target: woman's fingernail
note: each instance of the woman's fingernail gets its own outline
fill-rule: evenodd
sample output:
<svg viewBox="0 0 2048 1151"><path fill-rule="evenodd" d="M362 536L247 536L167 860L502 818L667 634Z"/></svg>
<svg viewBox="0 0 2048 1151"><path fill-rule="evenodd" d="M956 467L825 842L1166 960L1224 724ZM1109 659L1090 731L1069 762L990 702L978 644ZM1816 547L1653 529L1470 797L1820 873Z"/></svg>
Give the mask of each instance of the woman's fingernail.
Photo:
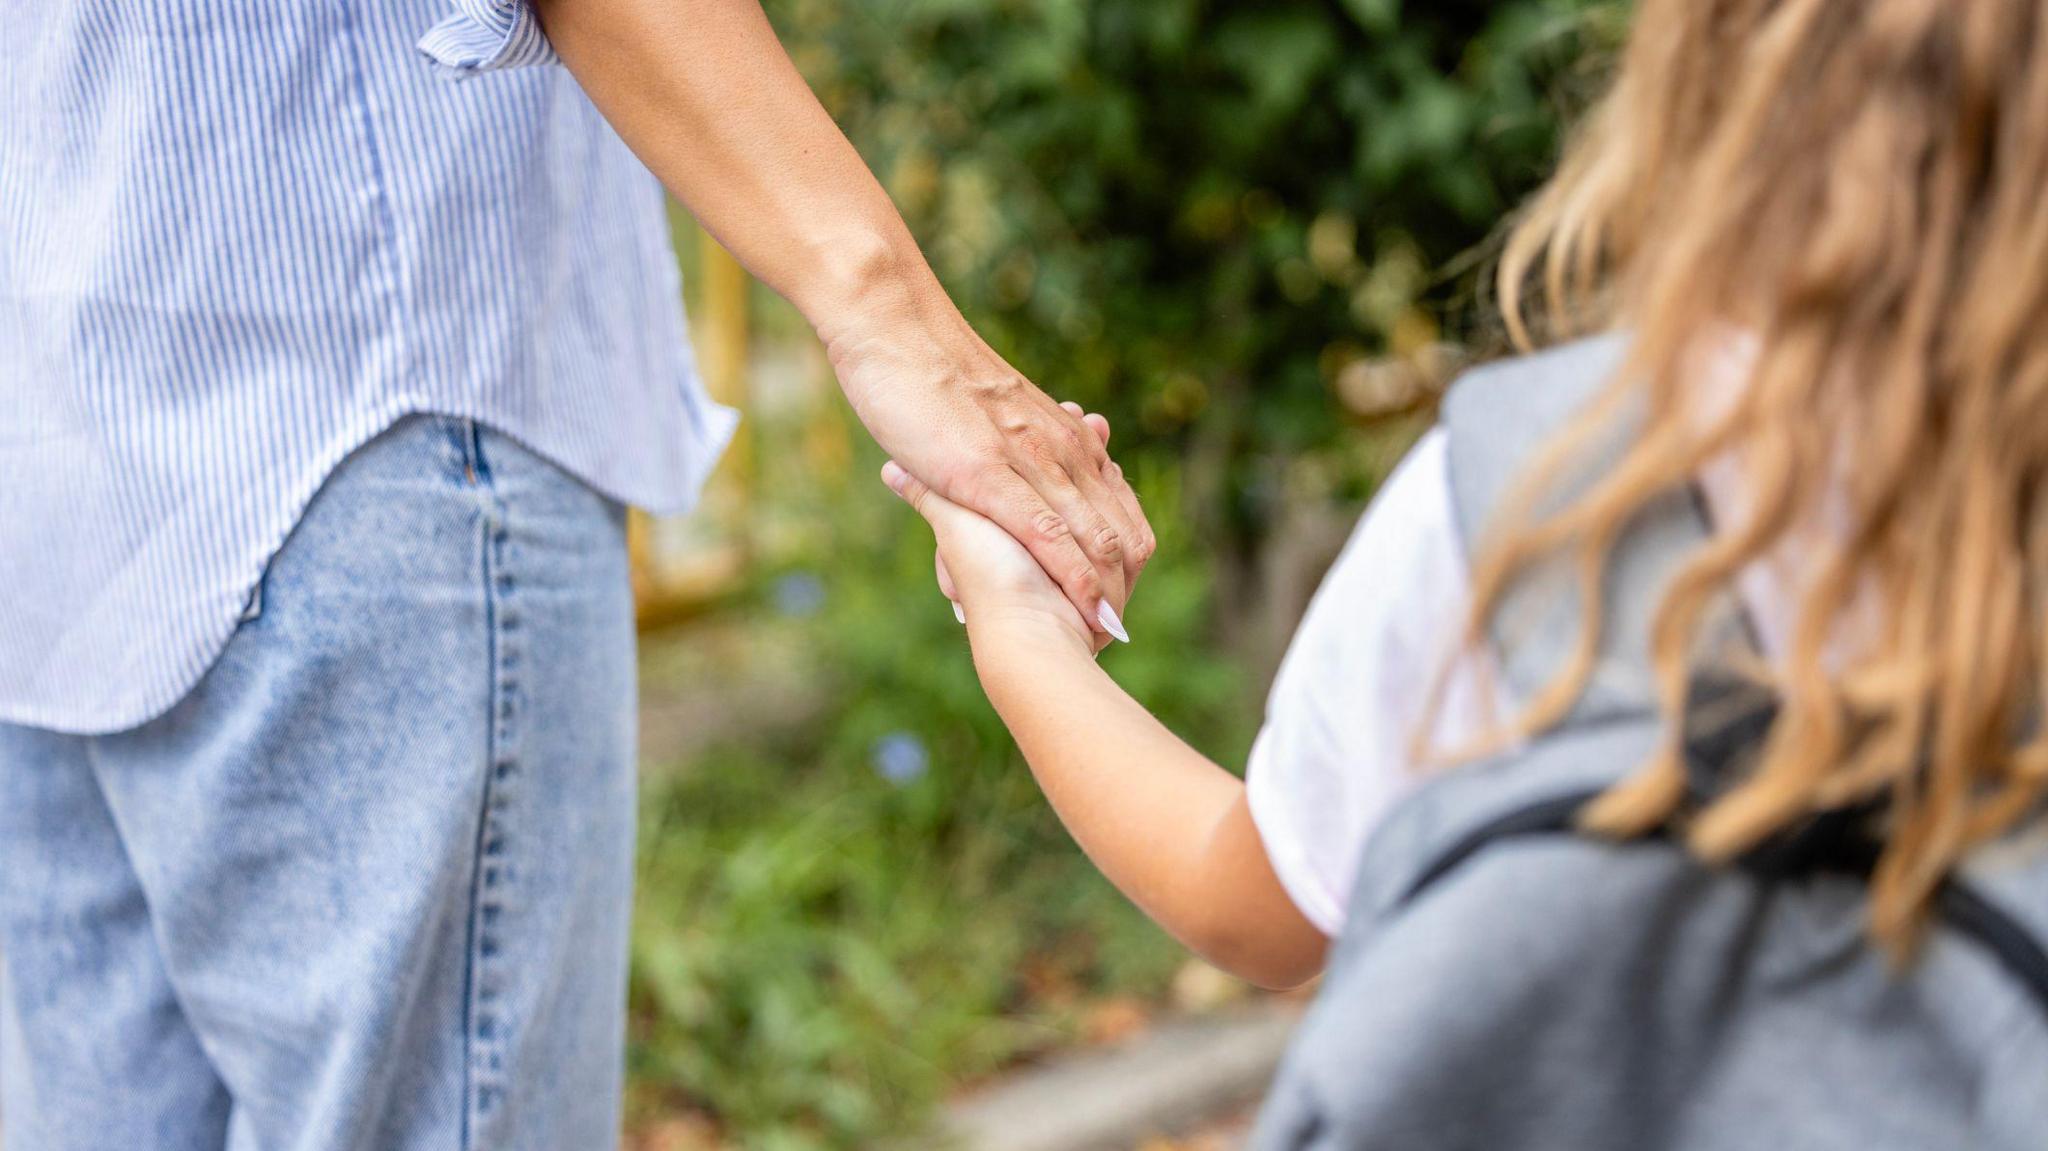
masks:
<svg viewBox="0 0 2048 1151"><path fill-rule="evenodd" d="M965 625L967 621L965 612L963 606L957 601L950 601L955 618L960 624Z"/></svg>
<svg viewBox="0 0 2048 1151"><path fill-rule="evenodd" d="M908 473L894 461L890 460L885 463L882 469L882 479L887 486L900 495L908 478Z"/></svg>
<svg viewBox="0 0 2048 1151"><path fill-rule="evenodd" d="M1100 600L1096 613L1096 618L1106 632L1121 642L1130 643L1130 637L1118 615L1107 600Z"/></svg>

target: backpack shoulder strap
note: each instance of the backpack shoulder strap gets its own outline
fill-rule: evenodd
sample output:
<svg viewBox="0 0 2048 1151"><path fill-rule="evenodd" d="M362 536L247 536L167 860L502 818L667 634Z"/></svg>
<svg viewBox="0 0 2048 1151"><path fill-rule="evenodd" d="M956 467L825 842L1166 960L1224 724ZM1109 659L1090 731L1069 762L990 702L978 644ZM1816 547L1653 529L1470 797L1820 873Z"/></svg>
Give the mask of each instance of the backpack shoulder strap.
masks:
<svg viewBox="0 0 2048 1151"><path fill-rule="evenodd" d="M2027 827L1978 851L1966 862L1943 895L1942 914L1952 920L1959 916L1982 921L2003 918L2009 922L2001 928L1994 923L1992 930L2002 938L2004 949L2020 954L2030 942L2034 953L2029 961L2035 993L2048 1013L2048 816L2039 817Z"/></svg>
<svg viewBox="0 0 2048 1151"><path fill-rule="evenodd" d="M1442 416L1448 439L1449 477L1457 526L1468 556L1474 555L1494 528L1495 511L1527 476L1530 464L1544 446L1571 424L1610 382L1626 356L1626 336L1606 335L1487 365L1463 376L1446 395ZM1650 619L1672 574L1707 537L1708 525L1696 494L1690 488L1655 499L1623 536L1609 560L1599 660L1571 722L1611 719L1655 709L1648 639ZM1488 630L1510 700L1528 697L1545 685L1561 666L1581 632L1580 594L1567 557L1554 557L1529 570L1506 595ZM1586 452L1553 480L1534 509L1540 514L1560 507L1590 488L1625 452L1637 430L1638 419L1625 413ZM1709 618L1708 643L1746 643L1739 614L1725 604Z"/></svg>

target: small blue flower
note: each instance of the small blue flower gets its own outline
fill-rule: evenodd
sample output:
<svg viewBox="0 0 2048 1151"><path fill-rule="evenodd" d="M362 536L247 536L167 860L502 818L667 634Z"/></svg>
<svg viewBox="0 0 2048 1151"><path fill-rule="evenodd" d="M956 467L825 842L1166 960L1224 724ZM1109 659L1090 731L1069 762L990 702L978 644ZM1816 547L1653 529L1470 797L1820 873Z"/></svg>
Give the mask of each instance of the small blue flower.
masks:
<svg viewBox="0 0 2048 1151"><path fill-rule="evenodd" d="M814 573L807 571L796 571L783 576L774 583L771 594L775 608L783 615L800 618L815 615L823 605L826 593L822 580Z"/></svg>
<svg viewBox="0 0 2048 1151"><path fill-rule="evenodd" d="M916 735L899 731L884 736L876 741L871 751L871 763L876 773L889 782L900 787L909 785L926 775L929 767L929 754L923 742Z"/></svg>

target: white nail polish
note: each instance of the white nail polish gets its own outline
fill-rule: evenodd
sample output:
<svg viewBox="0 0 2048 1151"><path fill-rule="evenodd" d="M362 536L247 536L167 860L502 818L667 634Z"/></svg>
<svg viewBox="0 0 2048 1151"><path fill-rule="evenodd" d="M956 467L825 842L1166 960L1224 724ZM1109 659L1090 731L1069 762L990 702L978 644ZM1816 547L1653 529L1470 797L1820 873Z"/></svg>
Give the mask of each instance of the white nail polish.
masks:
<svg viewBox="0 0 2048 1151"><path fill-rule="evenodd" d="M963 606L957 601L951 601L952 610L957 621L962 625L966 625L966 615Z"/></svg>
<svg viewBox="0 0 2048 1151"><path fill-rule="evenodd" d="M1098 602L1096 617L1106 632L1121 642L1130 643L1130 637L1118 615L1106 599Z"/></svg>

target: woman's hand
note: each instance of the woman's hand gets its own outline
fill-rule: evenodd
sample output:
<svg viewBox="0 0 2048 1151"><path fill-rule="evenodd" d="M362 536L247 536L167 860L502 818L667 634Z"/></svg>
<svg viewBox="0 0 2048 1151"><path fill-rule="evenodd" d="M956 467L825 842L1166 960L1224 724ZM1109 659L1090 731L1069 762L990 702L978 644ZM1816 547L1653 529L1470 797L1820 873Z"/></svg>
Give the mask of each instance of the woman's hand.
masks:
<svg viewBox="0 0 2048 1151"><path fill-rule="evenodd" d="M972 510L1014 536L1096 633L1127 639L1120 614L1155 546L1155 537L1131 489L1106 451L1104 438L1082 423L1080 408L1058 405L988 348L944 301L936 301L916 319L866 323L848 332L821 325L835 370L856 413L900 468L951 504Z"/></svg>

